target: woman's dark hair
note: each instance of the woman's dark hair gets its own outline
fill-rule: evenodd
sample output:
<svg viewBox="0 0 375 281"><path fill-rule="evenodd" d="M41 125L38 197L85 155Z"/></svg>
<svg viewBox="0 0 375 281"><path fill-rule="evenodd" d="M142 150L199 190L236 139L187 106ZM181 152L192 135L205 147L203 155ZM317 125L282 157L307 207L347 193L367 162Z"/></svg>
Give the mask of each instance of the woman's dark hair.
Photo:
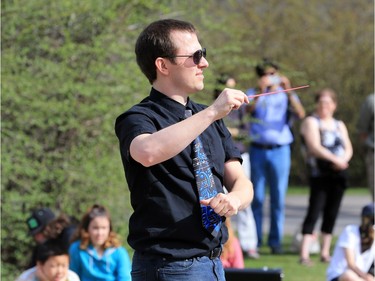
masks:
<svg viewBox="0 0 375 281"><path fill-rule="evenodd" d="M361 224L359 230L360 230L361 244L361 252L363 252L367 250L372 246L374 239L374 205L375 204L371 203L363 207L361 214Z"/></svg>
<svg viewBox="0 0 375 281"><path fill-rule="evenodd" d="M329 88L324 88L320 90L315 94L315 103L317 103L319 101L322 96L327 95L337 104L338 100L337 99L337 95L335 91L333 89Z"/></svg>
<svg viewBox="0 0 375 281"><path fill-rule="evenodd" d="M103 206L96 204L94 204L83 216L81 220L80 224L77 230L72 239L72 241L81 239L80 246L81 249L86 249L90 243L90 239L88 231L89 226L92 220L98 217L106 217L109 221L110 227L110 231L109 236L107 240L104 244L104 248L117 247L121 245L116 233L112 229L112 223L110 215L107 209Z"/></svg>
<svg viewBox="0 0 375 281"><path fill-rule="evenodd" d="M163 20L155 21L146 27L141 33L136 41L135 50L137 62L140 68L151 84L156 80L156 71L155 60L159 57L164 57L173 58L176 51L176 47L171 39L170 35L172 31L186 31L192 33L196 33L195 27L190 23L183 21L172 19L165 19Z"/></svg>
<svg viewBox="0 0 375 281"><path fill-rule="evenodd" d="M65 255L69 255L68 250L67 248L62 246L59 240L51 239L43 243L38 245L37 247L36 254L36 258L37 262L41 262L43 264L51 257Z"/></svg>
<svg viewBox="0 0 375 281"><path fill-rule="evenodd" d="M262 62L258 64L255 68L255 71L258 77L261 77L265 75L265 72L267 68L271 67L277 69L275 70L279 70L279 66L274 62L272 61L268 58L263 58Z"/></svg>

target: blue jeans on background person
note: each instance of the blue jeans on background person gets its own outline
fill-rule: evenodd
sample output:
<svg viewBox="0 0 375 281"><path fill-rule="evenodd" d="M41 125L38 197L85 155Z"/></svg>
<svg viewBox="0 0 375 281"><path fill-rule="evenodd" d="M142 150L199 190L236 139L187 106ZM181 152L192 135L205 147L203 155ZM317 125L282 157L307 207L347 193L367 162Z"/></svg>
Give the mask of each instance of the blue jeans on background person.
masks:
<svg viewBox="0 0 375 281"><path fill-rule="evenodd" d="M132 281L173 281L177 280L182 281L225 281L225 276L224 269L220 260L220 258L211 259L205 256L181 260L176 260L154 256L149 256L140 254L136 251L134 254L132 262L132 273L131 271Z"/></svg>
<svg viewBox="0 0 375 281"><path fill-rule="evenodd" d="M291 162L291 154L290 145L284 145L282 146L268 149L255 147L254 146L250 148L251 169L251 178L254 190L254 198L251 205L257 229L258 243L259 248L262 244L263 214L263 205L266 195L266 185L268 184L270 188L269 192L270 196L270 229L268 239L268 245L271 249L276 251L281 248L283 234L284 216L285 198L288 186L288 182Z"/></svg>

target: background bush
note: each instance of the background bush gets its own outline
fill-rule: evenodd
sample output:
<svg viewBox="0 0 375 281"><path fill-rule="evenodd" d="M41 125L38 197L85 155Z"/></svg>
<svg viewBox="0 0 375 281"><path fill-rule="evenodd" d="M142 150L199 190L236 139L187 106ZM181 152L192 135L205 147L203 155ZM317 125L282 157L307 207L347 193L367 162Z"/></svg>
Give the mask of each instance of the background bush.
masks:
<svg viewBox="0 0 375 281"><path fill-rule="evenodd" d="M373 1L337 0L282 0L207 1L95 0L83 1L5 0L1 2L2 40L2 113L1 144L2 149L1 214L2 218L1 241L2 279L11 281L23 270L30 256L31 237L27 237L25 219L33 208L47 205L57 213L63 212L80 218L84 211L97 201L111 210L116 230L121 234L126 248L127 223L130 212L129 197L119 153L118 144L113 128L115 117L148 94L150 86L135 63L134 44L139 33L150 21L170 17L191 21L198 28L201 44L207 48L210 66L205 72L205 90L194 97L199 102L210 103L216 79L220 73L228 73L237 78L239 88L244 90L255 85L256 79L253 68L262 57L271 57L280 63L282 72L290 78L294 86L307 84L311 87L298 93L308 112L313 109L312 94L323 86L333 87L339 94L339 109L336 115L347 124L355 151L350 170L351 183L356 186L365 185L364 169L355 132L359 106L365 96L374 91L374 12ZM291 184L305 184L305 175L297 139L292 163Z"/></svg>

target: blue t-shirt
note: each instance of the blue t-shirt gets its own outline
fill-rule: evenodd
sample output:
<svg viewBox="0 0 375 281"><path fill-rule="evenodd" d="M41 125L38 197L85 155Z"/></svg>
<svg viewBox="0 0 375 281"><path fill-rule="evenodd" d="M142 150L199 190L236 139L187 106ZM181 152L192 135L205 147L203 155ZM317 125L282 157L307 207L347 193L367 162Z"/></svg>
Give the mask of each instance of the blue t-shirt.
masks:
<svg viewBox="0 0 375 281"><path fill-rule="evenodd" d="M293 143L293 135L290 128L290 116L288 97L286 93L277 93L258 97L254 110L252 113L253 120L251 121L249 133L253 142L266 145L285 145ZM256 90L253 88L247 90L246 94L249 96L256 94ZM297 95L293 93L293 97L298 99ZM280 86L278 90L284 90Z"/></svg>
<svg viewBox="0 0 375 281"><path fill-rule="evenodd" d="M78 274L81 281L109 281L113 280L120 281L131 281L130 271L131 273L131 264L129 256L125 248L121 247L113 248L106 248L102 256L98 256L96 249L90 244L86 250L80 249L80 240L77 241L72 243L69 249L70 261L70 269Z"/></svg>

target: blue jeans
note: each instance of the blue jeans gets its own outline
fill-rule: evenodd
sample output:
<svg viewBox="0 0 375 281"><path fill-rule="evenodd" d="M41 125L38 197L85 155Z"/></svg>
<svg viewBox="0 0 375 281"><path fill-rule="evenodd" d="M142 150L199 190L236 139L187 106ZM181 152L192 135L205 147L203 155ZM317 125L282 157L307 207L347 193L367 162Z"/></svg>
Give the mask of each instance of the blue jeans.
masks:
<svg viewBox="0 0 375 281"><path fill-rule="evenodd" d="M136 251L134 254L132 262L132 273L131 271L132 281L177 281L225 281L225 276L223 267L219 257L212 260L206 256L181 260L176 260L153 256L149 256L140 254Z"/></svg>
<svg viewBox="0 0 375 281"><path fill-rule="evenodd" d="M251 170L251 178L254 189L254 198L252 204L252 208L257 229L258 243L259 248L262 244L263 216L263 205L266 194L266 184L269 184L270 190L270 212L271 216L270 221L270 228L268 240L268 246L275 248L281 247L283 233L285 196L287 191L291 160L291 153L289 144L280 147L271 149L266 149L254 147L250 147Z"/></svg>

